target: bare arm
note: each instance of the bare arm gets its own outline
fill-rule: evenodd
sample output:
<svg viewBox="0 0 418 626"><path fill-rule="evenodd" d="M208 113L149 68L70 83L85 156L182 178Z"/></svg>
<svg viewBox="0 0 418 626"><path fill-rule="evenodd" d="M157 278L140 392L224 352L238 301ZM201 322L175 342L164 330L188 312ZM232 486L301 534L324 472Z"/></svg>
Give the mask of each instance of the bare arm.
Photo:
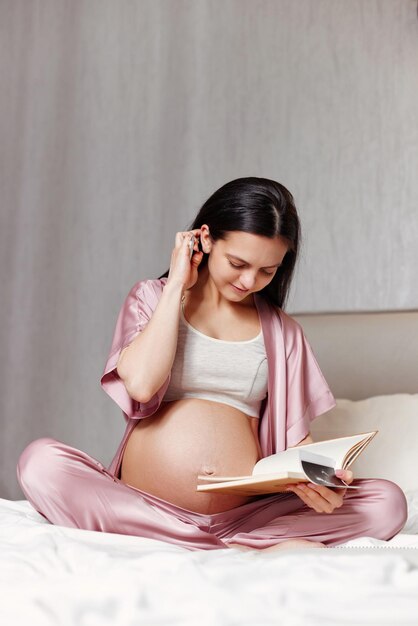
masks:
<svg viewBox="0 0 418 626"><path fill-rule="evenodd" d="M148 402L162 386L168 377L173 365L177 348L181 298L184 290L191 288L196 282L198 277L198 267L203 257L203 252L196 250L197 244L196 239L200 234L200 228L192 231L176 233L175 246L172 252L168 279L163 289L161 297L152 315L139 335L121 352L117 365L117 371L125 386L129 396L138 402ZM190 249L189 244L195 247Z"/></svg>
<svg viewBox="0 0 418 626"><path fill-rule="evenodd" d="M183 284L172 282L165 285L159 302L151 318L141 333L122 351L117 364L117 372L124 383L130 397L139 402L147 402L158 390L166 380L173 365L177 346L180 305L183 289Z"/></svg>

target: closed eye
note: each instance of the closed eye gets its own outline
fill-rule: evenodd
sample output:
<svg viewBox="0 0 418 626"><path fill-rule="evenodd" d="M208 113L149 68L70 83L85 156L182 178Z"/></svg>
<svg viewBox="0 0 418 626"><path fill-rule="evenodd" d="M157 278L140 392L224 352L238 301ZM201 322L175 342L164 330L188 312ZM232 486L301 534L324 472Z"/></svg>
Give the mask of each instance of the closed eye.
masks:
<svg viewBox="0 0 418 626"><path fill-rule="evenodd" d="M245 266L243 265L236 265L229 261L229 263L232 267L237 268L241 268ZM274 275L275 271L271 272L265 271L267 270L262 270L264 274L269 275Z"/></svg>

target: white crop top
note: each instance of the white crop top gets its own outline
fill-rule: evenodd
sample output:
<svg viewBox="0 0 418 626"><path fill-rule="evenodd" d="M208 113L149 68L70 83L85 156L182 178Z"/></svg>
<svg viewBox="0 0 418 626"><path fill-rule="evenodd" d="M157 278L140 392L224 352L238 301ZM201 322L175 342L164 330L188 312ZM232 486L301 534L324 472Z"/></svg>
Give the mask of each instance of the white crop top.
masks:
<svg viewBox="0 0 418 626"><path fill-rule="evenodd" d="M183 398L200 398L228 404L253 417L259 417L261 403L267 394L268 370L267 358L262 331L254 338L246 341L228 341L212 338L202 333L190 325L185 317L182 303L179 327L177 349L171 373L171 379L163 400L172 401Z"/></svg>

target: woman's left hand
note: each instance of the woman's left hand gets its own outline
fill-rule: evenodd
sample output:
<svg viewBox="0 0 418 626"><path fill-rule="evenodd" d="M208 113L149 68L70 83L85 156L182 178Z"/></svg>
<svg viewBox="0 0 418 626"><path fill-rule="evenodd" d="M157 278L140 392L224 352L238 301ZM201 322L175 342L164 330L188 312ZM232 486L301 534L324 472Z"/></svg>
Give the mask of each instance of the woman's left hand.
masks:
<svg viewBox="0 0 418 626"><path fill-rule="evenodd" d="M284 491L293 491L305 504L319 513L332 513L336 508L340 508L343 503L344 496L347 490L343 488L332 489L324 486L311 483L299 483L296 485L289 485ZM354 478L352 472L348 470L336 470L336 476L348 484L352 484Z"/></svg>

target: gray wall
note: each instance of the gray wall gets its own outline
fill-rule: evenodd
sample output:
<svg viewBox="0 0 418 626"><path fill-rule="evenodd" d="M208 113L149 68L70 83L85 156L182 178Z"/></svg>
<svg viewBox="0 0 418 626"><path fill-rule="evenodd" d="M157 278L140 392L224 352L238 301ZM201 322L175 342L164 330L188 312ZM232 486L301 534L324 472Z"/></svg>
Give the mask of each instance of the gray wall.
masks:
<svg viewBox="0 0 418 626"><path fill-rule="evenodd" d="M186 227L208 195L230 179L251 175L275 178L294 193L302 221L304 243L288 310L292 312L417 309L418 219L418 22L414 0L128 0L0 0L0 184L1 202L0 259L1 422L0 497L22 497L14 476L18 454L30 440L48 434L109 462L123 431L122 415L98 386L119 308L131 285L141 278L156 277L168 268L175 232Z"/></svg>

